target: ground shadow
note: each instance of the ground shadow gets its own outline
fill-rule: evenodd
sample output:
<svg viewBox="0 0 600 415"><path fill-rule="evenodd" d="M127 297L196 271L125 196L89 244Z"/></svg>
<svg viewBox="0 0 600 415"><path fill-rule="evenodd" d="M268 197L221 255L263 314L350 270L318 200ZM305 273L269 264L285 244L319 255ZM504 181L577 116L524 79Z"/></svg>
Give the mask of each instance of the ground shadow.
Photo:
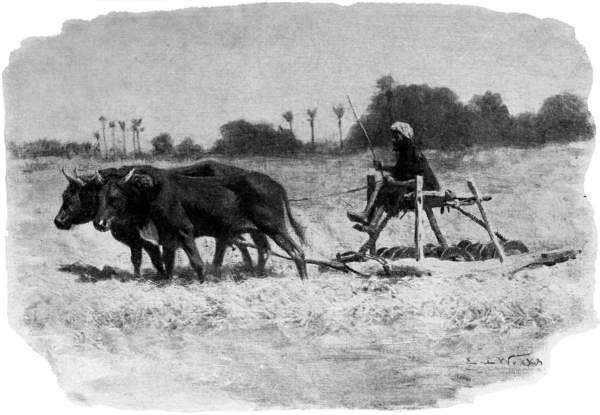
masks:
<svg viewBox="0 0 600 415"><path fill-rule="evenodd" d="M144 281L158 285L165 285L174 284L185 285L198 281L197 277L194 271L189 267L175 267L174 272L174 278L170 280L164 280L154 269L143 269L140 276L135 276L132 272L115 267L106 265L101 268L78 261L71 264L63 264L58 267L59 271L75 275L78 277L77 282L84 283L95 283L99 281L110 280L114 280L122 282L137 281ZM262 274L243 265L228 265L221 268L221 277L217 278L214 273L212 267L207 265L205 277L207 281L214 282L218 282L230 280L237 282L241 282L250 278L278 277L269 267Z"/></svg>

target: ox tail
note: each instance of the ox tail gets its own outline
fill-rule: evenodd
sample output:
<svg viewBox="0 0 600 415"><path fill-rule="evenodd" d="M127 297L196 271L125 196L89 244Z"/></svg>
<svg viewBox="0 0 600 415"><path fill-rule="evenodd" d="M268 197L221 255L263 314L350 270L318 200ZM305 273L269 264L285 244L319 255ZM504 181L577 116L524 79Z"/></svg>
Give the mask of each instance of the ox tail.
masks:
<svg viewBox="0 0 600 415"><path fill-rule="evenodd" d="M287 193L283 188L283 201L286 213L289 221L300 241L303 245L307 245L306 237L304 229L297 221L292 214Z"/></svg>

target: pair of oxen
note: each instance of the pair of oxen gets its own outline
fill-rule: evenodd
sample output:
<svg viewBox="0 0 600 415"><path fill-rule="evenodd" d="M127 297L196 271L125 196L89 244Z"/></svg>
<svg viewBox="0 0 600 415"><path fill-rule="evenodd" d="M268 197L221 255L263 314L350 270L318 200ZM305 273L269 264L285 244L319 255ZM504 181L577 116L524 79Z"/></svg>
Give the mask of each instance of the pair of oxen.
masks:
<svg viewBox="0 0 600 415"><path fill-rule="evenodd" d="M295 263L301 280L307 277L306 265L303 251L287 230L286 215L301 243L305 242L303 229L293 217L286 192L282 185L265 174L246 170L213 161L205 161L190 166L170 169L161 169L146 165L104 169L90 175L69 174L62 170L69 183L62 196L62 205L54 220L55 226L66 231L75 225L93 221L96 230L105 232L110 230L114 238L130 247L134 275L139 276L143 250L147 252L160 277L169 280L172 276L176 249L182 248L188 256L190 264L200 281L204 281L203 263L195 243L195 238L206 236L215 238L215 253L213 263L215 274L219 274L227 246L237 245L245 262L252 267L252 259L245 245L240 243L240 235L249 233L258 249L257 269L263 272L270 248L267 236L284 250Z"/></svg>

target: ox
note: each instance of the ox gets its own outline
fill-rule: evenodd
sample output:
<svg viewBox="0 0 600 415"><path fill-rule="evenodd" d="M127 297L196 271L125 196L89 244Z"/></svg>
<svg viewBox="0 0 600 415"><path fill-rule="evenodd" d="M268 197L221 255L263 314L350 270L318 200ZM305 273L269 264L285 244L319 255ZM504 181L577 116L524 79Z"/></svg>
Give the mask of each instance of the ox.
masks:
<svg viewBox="0 0 600 415"><path fill-rule="evenodd" d="M101 170L94 175L85 175L69 174L62 170L68 181L68 185L62 195L62 204L59 211L54 220L55 226L62 230L69 230L72 226L90 222L95 218L99 205L99 193L106 181L122 179L134 166L124 166L118 169L112 168ZM111 228L111 233L114 238L129 247L135 276L139 276L142 259L142 250L146 251L159 274L164 277L164 269L161 252L158 246L153 242L143 238L135 222L122 219L115 222ZM207 176L236 175L248 173L246 170L209 160L185 167L170 169L171 171L190 176ZM253 233L251 236L258 248L258 270L263 272L270 248L268 241L264 235ZM247 248L242 245L237 245L246 264L252 267L252 260Z"/></svg>
<svg viewBox="0 0 600 415"><path fill-rule="evenodd" d="M292 215L286 192L282 185L265 175L255 173L218 177L192 177L150 167L132 168L124 179L109 181L100 192L100 205L94 224L98 230L108 231L120 220L132 221L139 227L154 229L159 243L163 249L163 259L167 278L171 278L176 248L182 247L200 281L204 281L204 272L201 258L195 243L195 237L211 236L220 241L229 241L244 233L257 232L268 236L294 260L301 280L307 277L306 265L303 251L290 236L286 226L286 216L300 240L304 243L304 232ZM217 273L222 262L225 245L217 243L214 263Z"/></svg>

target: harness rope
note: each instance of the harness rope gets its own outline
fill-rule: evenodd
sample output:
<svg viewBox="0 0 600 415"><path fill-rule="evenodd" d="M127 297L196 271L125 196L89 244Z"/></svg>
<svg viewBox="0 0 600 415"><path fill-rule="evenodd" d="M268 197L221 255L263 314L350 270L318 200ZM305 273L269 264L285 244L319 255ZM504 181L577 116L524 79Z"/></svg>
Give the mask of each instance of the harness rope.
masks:
<svg viewBox="0 0 600 415"><path fill-rule="evenodd" d="M360 186L362 187L355 188L348 190L340 192L328 193L330 194L321 195L313 197L307 197L295 199L288 199L290 203L291 202L298 202L315 200L330 197L346 194L358 192L367 189L367 186Z"/></svg>

